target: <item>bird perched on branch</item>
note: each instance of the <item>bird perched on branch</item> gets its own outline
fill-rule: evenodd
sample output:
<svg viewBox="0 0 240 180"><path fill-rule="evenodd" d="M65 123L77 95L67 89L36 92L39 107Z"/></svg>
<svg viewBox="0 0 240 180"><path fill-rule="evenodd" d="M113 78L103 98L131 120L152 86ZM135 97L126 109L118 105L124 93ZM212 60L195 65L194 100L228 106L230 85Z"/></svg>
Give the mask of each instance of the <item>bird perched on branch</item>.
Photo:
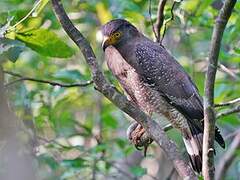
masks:
<svg viewBox="0 0 240 180"><path fill-rule="evenodd" d="M116 77L127 94L128 98L147 114L157 113L166 117L171 122L172 126L180 131L193 168L197 172L201 172L202 164L203 125L203 104L197 88L189 76L184 70L183 68L167 50L163 47L149 39L137 30L137 28L127 21L122 19L115 19L102 26L102 33L104 36L102 47L105 52L105 58L109 68ZM215 139L224 149L225 143L217 127L215 133ZM133 142L137 143L139 139L144 133L144 129L140 128L139 133L133 137Z"/></svg>

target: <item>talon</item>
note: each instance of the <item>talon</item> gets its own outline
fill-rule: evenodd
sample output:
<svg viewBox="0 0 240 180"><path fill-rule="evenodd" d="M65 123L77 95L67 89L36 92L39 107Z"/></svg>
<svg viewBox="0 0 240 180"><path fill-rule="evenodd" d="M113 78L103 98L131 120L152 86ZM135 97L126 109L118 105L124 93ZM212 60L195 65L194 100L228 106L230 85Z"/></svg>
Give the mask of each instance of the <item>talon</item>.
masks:
<svg viewBox="0 0 240 180"><path fill-rule="evenodd" d="M144 157L146 157L147 151L149 145L145 145L147 146L144 146Z"/></svg>
<svg viewBox="0 0 240 180"><path fill-rule="evenodd" d="M135 122L136 123L131 124L128 129L127 132L127 136L128 138L138 151L139 150L143 150L144 156L146 157L147 150L149 145L151 144L153 140L149 137L145 131L145 129L139 124Z"/></svg>

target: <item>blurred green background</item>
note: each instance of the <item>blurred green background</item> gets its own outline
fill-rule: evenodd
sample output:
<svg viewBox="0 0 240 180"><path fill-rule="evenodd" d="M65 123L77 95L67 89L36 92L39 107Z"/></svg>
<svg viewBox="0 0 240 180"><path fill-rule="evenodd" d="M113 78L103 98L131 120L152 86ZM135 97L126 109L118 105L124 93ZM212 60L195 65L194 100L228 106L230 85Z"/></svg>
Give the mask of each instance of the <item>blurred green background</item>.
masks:
<svg viewBox="0 0 240 180"><path fill-rule="evenodd" d="M90 85L86 87L80 87L67 88L29 81L14 81L19 79L6 73L4 81L9 101L13 110L24 126L34 149L35 161L34 165L39 179L150 179L165 179L172 173L170 178L175 179L178 177L171 164L166 158L161 150L154 143L150 148L146 157L142 157L142 152L137 151L128 141L126 137L126 130L132 120L112 104ZM7 39L0 38L0 63L4 70L14 72L24 76L67 84L85 82L91 79L90 71L78 49L61 28L52 10L51 3L46 0L39 2L37 8L24 21L13 28L14 25L27 15L36 4L34 0L0 0L0 37L4 34ZM203 95L204 80L211 37L214 22L222 3L221 1L199 0L187 0L177 4L174 10L175 18L167 26L167 30L163 42L164 46L173 54L191 76ZM112 83L120 88L105 64L101 45L100 26L113 18L125 18L134 24L147 36L154 39L149 13L149 1L145 0L75 0L69 1L63 0L64 6L69 16L76 26L89 41L105 74ZM224 34L219 60L219 70L217 74L215 90L215 102L220 103L239 97L240 93L240 3L237 2ZM231 141L230 134L240 127L239 113L218 119L217 123L226 139L228 145ZM239 156L231 166L226 179L236 179L240 177L240 165ZM183 154L186 153L179 133L175 130L169 130L168 135L177 142ZM165 8L165 21L171 18L171 9L173 1L169 0ZM155 23L157 13L158 1L152 1L152 19ZM217 152L216 159L216 165L225 151L216 145ZM225 111L225 108L218 108L217 112Z"/></svg>

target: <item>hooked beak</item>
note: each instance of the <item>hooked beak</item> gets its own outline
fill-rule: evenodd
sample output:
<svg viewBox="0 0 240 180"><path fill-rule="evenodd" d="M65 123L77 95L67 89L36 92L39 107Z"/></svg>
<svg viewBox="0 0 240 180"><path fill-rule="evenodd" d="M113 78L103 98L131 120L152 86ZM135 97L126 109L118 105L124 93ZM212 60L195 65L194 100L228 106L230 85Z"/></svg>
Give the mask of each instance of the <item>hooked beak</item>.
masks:
<svg viewBox="0 0 240 180"><path fill-rule="evenodd" d="M104 52L105 50L110 44L109 37L108 36L104 36L103 39L102 46Z"/></svg>

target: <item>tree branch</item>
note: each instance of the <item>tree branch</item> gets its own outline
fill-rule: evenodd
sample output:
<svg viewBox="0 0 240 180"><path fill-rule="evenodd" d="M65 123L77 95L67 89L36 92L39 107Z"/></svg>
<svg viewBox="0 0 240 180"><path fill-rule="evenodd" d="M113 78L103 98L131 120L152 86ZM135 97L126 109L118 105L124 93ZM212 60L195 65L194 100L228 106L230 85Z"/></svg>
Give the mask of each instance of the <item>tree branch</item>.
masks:
<svg viewBox="0 0 240 180"><path fill-rule="evenodd" d="M133 105L134 104L127 100L127 98L114 88L111 84L107 82L98 64L94 53L90 45L83 35L77 30L70 20L65 11L60 0L52 0L52 4L56 14L63 28L69 36L76 44L80 49L85 58L85 59L91 70L94 84L95 84L97 90L99 91L115 105L133 118L145 128L145 129L158 144L165 152L169 158L173 163L177 171L182 178L197 179L193 171L189 165L182 157L177 149L176 145L171 141L168 138L165 134L162 128L154 121L148 116L139 109Z"/></svg>
<svg viewBox="0 0 240 180"><path fill-rule="evenodd" d="M235 98L237 99L234 99L230 101L217 104L215 104L215 107L220 107L232 105L240 102L240 98Z"/></svg>
<svg viewBox="0 0 240 180"><path fill-rule="evenodd" d="M220 118L231 114L240 112L240 105L237 106L231 109L225 111L217 114L216 118Z"/></svg>
<svg viewBox="0 0 240 180"><path fill-rule="evenodd" d="M236 151L240 148L240 130L238 130L238 132L230 145L227 151L223 156L219 162L217 167L216 176L216 180L223 180L225 176L228 169L236 157L237 155Z"/></svg>
<svg viewBox="0 0 240 180"><path fill-rule="evenodd" d="M154 24L152 18L152 13L151 8L152 10L151 6L152 2L153 1L149 0L149 7L148 11L149 9L150 22L151 22L152 30L157 41L158 37L156 30L155 32Z"/></svg>
<svg viewBox="0 0 240 180"><path fill-rule="evenodd" d="M174 1L172 6L171 9L171 18L167 20L166 21L164 24L164 28L162 37L160 41L160 43L161 45L164 38L166 32L167 26L167 24L174 20L174 10L175 6L177 3L181 3L181 1Z"/></svg>
<svg viewBox="0 0 240 180"><path fill-rule="evenodd" d="M234 80L238 80L239 79L236 73L235 73L228 68L222 64L219 64L218 68L219 66L219 71L221 71L227 74L233 78Z"/></svg>
<svg viewBox="0 0 240 180"><path fill-rule="evenodd" d="M206 75L204 92L205 96L204 103L204 127L203 150L203 166L202 168L204 179L209 180L214 178L214 153L213 149L214 149L215 126L214 101L214 85L217 67L218 63L218 59L221 43L222 36L227 23L236 2L236 0L225 0L223 5L217 18L215 24L213 31L210 49L209 60L208 67Z"/></svg>
<svg viewBox="0 0 240 180"><path fill-rule="evenodd" d="M157 40L155 41L160 43L161 37L161 29L163 25L164 19L164 8L166 4L167 0L159 0L157 15L157 20L155 24L156 39Z"/></svg>
<svg viewBox="0 0 240 180"><path fill-rule="evenodd" d="M9 83L4 86L7 87L17 82L22 81L31 81L35 82L48 84L53 86L68 87L66 88L73 87L84 87L92 84L94 82L91 80L84 83L80 83L68 84L64 84L52 81L39 79L29 77L25 77L19 74L12 72L8 71L4 71L4 73L17 77L18 77L20 78L16 80Z"/></svg>

